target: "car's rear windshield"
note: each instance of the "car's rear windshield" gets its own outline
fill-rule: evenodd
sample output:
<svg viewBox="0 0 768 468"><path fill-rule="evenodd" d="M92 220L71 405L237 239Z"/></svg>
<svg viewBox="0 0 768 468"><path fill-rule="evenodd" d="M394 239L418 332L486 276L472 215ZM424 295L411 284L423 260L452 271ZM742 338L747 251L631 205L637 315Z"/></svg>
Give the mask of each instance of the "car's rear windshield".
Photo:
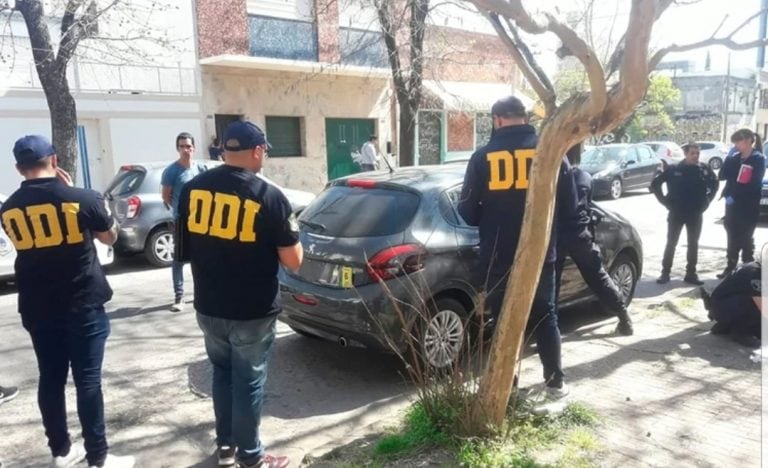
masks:
<svg viewBox="0 0 768 468"><path fill-rule="evenodd" d="M121 168L108 187L106 193L115 196L123 196L135 192L140 186L146 174L144 170L136 168Z"/></svg>
<svg viewBox="0 0 768 468"><path fill-rule="evenodd" d="M342 186L333 186L321 193L304 211L299 218L301 228L320 234L335 237L365 237L386 236L403 232L413 219L418 208L420 199L418 195L405 191L376 188L357 188Z"/></svg>

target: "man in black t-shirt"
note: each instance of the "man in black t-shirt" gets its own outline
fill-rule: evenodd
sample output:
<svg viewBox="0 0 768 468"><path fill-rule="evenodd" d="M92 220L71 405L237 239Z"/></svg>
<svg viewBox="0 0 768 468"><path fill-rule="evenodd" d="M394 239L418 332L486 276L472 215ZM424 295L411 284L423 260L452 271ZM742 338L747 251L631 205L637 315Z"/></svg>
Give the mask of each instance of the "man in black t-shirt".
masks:
<svg viewBox="0 0 768 468"><path fill-rule="evenodd" d="M285 467L288 459L265 454L259 436L259 425L269 354L274 340L276 317L281 311L278 277L279 264L294 271L301 266L302 252L297 225L288 201L280 190L257 177L270 147L263 132L250 121L235 121L227 127L224 138L225 164L201 174L184 186L178 204L177 259L190 261L194 280L194 300L198 323L204 334L206 350L213 367L213 394L219 466L229 466L237 463L242 467Z"/></svg>
<svg viewBox="0 0 768 468"><path fill-rule="evenodd" d="M482 277L486 278L487 304L495 323L501 312L508 279L518 246L524 216L530 171L539 141L534 127L527 124L527 113L520 99L510 96L496 102L491 110L495 132L488 144L473 153L467 167L458 210L468 225L478 226L480 237L479 253ZM529 322L535 324L537 350L541 359L547 396L553 399L563 398L570 392L565 384L561 360L561 338L558 323L555 270L557 229L553 229L542 272L530 272L541 275L533 301ZM576 192L567 161L563 161L557 187L558 215L569 219L575 216Z"/></svg>
<svg viewBox="0 0 768 468"><path fill-rule="evenodd" d="M729 275L710 294L702 286L700 290L705 306L709 312L709 319L716 321L711 330L712 334L729 334L732 339L738 343L751 348L756 348L760 346L762 309L761 284L761 262L749 262Z"/></svg>
<svg viewBox="0 0 768 468"><path fill-rule="evenodd" d="M9 197L0 210L2 226L16 249L15 273L18 286L18 306L24 328L29 332L37 358L39 370L38 401L53 458L53 466L60 467L72 466L86 458L90 467L133 467L133 457L118 457L108 454L101 383L101 373L105 344L111 328L103 306L113 295L97 257L94 238L110 246L117 238L117 226L108 210L103 197L97 192L72 187L71 177L58 166L54 148L44 137L33 135L19 139L13 149L17 169L25 179L18 190ZM67 427L65 400L65 386L70 366L77 391L77 409L82 427L85 449L72 444Z"/></svg>

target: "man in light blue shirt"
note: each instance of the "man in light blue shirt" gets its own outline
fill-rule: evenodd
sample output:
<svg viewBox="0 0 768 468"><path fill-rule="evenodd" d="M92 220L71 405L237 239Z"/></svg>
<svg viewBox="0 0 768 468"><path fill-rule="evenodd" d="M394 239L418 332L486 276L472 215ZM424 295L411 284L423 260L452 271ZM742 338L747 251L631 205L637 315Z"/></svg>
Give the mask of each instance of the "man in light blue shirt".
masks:
<svg viewBox="0 0 768 468"><path fill-rule="evenodd" d="M178 215L178 202L183 186L197 175L205 170L205 166L192 160L195 150L194 138L190 133L182 132L176 138L176 148L180 158L165 169L161 177L162 197L165 205L172 210L174 220ZM174 259L172 263L172 273L174 296L174 300L170 311L179 312L183 310L183 263Z"/></svg>

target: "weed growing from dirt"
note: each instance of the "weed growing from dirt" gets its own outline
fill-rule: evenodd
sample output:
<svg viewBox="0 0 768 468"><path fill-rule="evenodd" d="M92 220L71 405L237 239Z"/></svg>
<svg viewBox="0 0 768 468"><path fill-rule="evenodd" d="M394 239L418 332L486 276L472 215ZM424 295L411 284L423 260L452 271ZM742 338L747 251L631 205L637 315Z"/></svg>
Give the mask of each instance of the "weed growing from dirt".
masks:
<svg viewBox="0 0 768 468"><path fill-rule="evenodd" d="M407 466L407 458L415 453L423 453L433 449L446 449L455 455L456 463L462 466L503 467L521 468L550 467L587 468L595 465L592 458L600 448L593 430L600 420L594 411L580 403L570 403L562 414L555 416L537 416L528 412L529 404L519 400L517 413L508 423L506 433L490 438L467 438L451 434L448 428L457 426L450 423L442 428L437 425L421 404L417 402L408 410L401 430L383 437L375 444L369 462L397 461L399 465ZM444 417L448 418L452 415L447 412Z"/></svg>

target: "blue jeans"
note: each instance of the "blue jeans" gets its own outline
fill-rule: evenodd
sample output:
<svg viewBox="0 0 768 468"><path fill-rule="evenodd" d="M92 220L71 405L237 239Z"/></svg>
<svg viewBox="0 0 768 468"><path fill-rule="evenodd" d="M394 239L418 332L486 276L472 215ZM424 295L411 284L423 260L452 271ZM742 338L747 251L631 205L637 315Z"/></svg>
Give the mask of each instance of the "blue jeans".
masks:
<svg viewBox="0 0 768 468"><path fill-rule="evenodd" d="M38 401L49 446L54 457L67 454L72 443L68 431L65 398L65 388L70 365L76 389L77 409L89 465L101 465L106 457L108 449L105 431L104 408L101 384L101 373L106 340L110 332L109 321L103 307L77 314L67 314L60 320L31 324L28 329L37 358L39 370Z"/></svg>
<svg viewBox="0 0 768 468"><path fill-rule="evenodd" d="M212 317L197 313L197 321L204 334L206 350L213 367L213 401L216 424L217 445L237 446L237 459L246 464L254 464L260 461L264 454L264 449L259 437L259 428L264 391L267 375L267 363L275 336L276 315L261 319L243 321L231 320Z"/></svg>
<svg viewBox="0 0 768 468"><path fill-rule="evenodd" d="M174 258L171 265L172 271L172 280L173 284L174 298L178 299L182 297L184 292L183 263L178 261ZM169 224L170 229L173 234L174 239L174 243L178 242L176 234L176 223L174 222Z"/></svg>
<svg viewBox="0 0 768 468"><path fill-rule="evenodd" d="M177 299L182 297L184 292L184 286L183 269L184 263L173 260L171 265L172 269L172 278L173 284L174 298Z"/></svg>
<svg viewBox="0 0 768 468"><path fill-rule="evenodd" d="M564 382L564 374L561 361L561 337L558 322L558 312L556 298L555 263L544 263L533 302L529 321L529 325L533 327L536 333L537 349L543 368L543 376L547 386L561 388ZM498 316L500 312L506 285L506 277L500 280L489 281L489 285L499 285L495 289L489 292L487 299L494 321Z"/></svg>

